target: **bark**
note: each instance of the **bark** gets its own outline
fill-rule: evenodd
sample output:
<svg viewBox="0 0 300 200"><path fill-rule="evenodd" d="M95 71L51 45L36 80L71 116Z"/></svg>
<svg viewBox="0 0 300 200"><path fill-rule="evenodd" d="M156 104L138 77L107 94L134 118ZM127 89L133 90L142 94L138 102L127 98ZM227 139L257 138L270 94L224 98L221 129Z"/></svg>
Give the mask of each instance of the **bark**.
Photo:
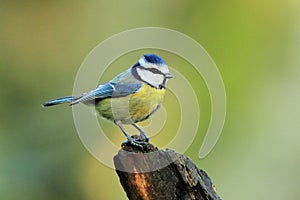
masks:
<svg viewBox="0 0 300 200"><path fill-rule="evenodd" d="M114 158L114 164L121 184L127 195L130 200L152 200L163 199L172 200L170 199L179 200L191 199L200 200L217 200L221 199L217 194L213 183L204 170L198 168L189 158L184 156L169 149L163 150L159 150L151 144L145 143L142 148L134 146L129 143L122 144L122 148Z"/></svg>

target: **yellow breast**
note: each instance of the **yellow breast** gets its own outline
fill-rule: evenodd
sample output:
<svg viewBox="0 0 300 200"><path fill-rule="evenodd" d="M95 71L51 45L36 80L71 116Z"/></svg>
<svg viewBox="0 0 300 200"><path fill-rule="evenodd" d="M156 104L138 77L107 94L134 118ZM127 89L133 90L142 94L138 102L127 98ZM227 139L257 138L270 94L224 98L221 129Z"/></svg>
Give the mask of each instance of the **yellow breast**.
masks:
<svg viewBox="0 0 300 200"><path fill-rule="evenodd" d="M158 107L161 103L163 99L165 93L165 89L157 89L145 84L139 91L132 95L131 94L130 103L130 115L134 122L142 121L148 118Z"/></svg>
<svg viewBox="0 0 300 200"><path fill-rule="evenodd" d="M145 83L137 92L131 95L124 97L110 99L110 98L105 99L101 101L96 105L96 109L100 114L102 116L110 120L121 120L122 123L129 124L145 120L156 110L161 103L163 99L165 93L165 89L157 89L150 86Z"/></svg>

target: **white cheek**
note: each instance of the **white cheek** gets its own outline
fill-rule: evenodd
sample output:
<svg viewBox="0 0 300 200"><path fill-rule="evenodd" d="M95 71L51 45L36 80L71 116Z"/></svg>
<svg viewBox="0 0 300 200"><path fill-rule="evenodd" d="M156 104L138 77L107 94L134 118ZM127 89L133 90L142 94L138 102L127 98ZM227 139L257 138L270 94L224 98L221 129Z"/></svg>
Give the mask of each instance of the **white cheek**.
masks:
<svg viewBox="0 0 300 200"><path fill-rule="evenodd" d="M163 75L159 74L155 74L147 70L137 69L137 72L143 81L144 81L151 84L152 85L157 86L163 83L164 77Z"/></svg>
<svg viewBox="0 0 300 200"><path fill-rule="evenodd" d="M156 83L158 85L163 83L164 77L163 75L159 74L153 74L152 72L152 82Z"/></svg>

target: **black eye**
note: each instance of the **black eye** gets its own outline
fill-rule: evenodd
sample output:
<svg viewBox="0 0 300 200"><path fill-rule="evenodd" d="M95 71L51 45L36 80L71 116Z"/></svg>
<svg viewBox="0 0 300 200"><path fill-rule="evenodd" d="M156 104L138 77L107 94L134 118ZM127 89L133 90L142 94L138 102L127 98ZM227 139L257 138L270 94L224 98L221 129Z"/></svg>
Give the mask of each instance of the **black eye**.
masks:
<svg viewBox="0 0 300 200"><path fill-rule="evenodd" d="M155 68L151 68L150 71L153 73L158 74L162 74L162 72Z"/></svg>

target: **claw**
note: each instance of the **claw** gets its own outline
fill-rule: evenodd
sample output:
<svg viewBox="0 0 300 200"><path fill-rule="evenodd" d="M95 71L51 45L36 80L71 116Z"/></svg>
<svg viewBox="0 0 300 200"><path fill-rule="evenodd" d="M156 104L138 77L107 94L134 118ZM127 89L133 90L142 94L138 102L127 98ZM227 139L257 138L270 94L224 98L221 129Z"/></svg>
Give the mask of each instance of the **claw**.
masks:
<svg viewBox="0 0 300 200"><path fill-rule="evenodd" d="M150 139L144 135L141 134L140 136L144 142L145 141L147 143L149 143Z"/></svg>
<svg viewBox="0 0 300 200"><path fill-rule="evenodd" d="M134 138L130 138L130 140L128 137L128 140L123 142L122 144L127 144L129 142L133 145L138 147L143 148L143 144L145 144L145 142L135 140Z"/></svg>
<svg viewBox="0 0 300 200"><path fill-rule="evenodd" d="M139 130L140 134L140 138L134 139L136 138L132 138L130 135L129 136L126 132L123 127L121 123L121 121L115 120L114 123L119 127L126 137L127 139L128 140L124 142L121 144L125 144L129 142L133 145L138 147L143 148L143 144L144 145L149 142L149 138L146 135L144 131L137 126L137 125L133 123L132 125L138 130Z"/></svg>
<svg viewBox="0 0 300 200"><path fill-rule="evenodd" d="M150 139L149 139L144 131L138 126L134 123L132 124L140 133L140 138L144 141L148 143L149 143Z"/></svg>

